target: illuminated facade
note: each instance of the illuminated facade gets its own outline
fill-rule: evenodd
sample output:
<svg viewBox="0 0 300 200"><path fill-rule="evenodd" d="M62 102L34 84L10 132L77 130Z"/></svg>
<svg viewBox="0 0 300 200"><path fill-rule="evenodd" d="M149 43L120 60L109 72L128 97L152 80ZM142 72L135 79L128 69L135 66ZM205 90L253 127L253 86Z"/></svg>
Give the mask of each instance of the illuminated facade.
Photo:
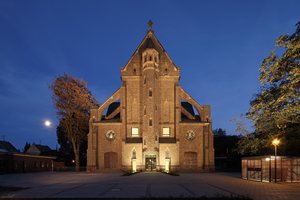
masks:
<svg viewBox="0 0 300 200"><path fill-rule="evenodd" d="M202 169L214 171L214 155L212 125L209 105L200 106L196 101L179 86L180 72L180 68L175 66L171 59L155 36L152 27L152 22L149 20L149 28L145 37L128 62L125 67L121 67L121 72L122 86L99 107L91 107L90 124L88 138L87 163L87 171L92 171L100 169L112 168L121 169L125 171L165 170L170 171L177 171L183 169ZM194 114L196 110L199 114Z"/></svg>

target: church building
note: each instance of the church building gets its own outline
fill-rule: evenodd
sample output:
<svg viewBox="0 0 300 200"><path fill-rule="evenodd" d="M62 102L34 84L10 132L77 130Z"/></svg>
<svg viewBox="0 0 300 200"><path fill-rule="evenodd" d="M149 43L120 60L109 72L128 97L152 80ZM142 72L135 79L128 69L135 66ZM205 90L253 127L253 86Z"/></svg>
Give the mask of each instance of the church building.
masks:
<svg viewBox="0 0 300 200"><path fill-rule="evenodd" d="M199 105L184 89L179 86L180 74L180 68L175 65L163 47L154 34L151 19L149 22L149 28L146 35L128 62L125 67L121 67L121 74L122 86L113 93L100 107L96 106L91 108L90 113L87 156L87 171L92 171L104 169L120 169L126 171L175 171L193 169L214 171L214 153L212 128L211 109L209 105ZM200 90L196 86L194 90Z"/></svg>

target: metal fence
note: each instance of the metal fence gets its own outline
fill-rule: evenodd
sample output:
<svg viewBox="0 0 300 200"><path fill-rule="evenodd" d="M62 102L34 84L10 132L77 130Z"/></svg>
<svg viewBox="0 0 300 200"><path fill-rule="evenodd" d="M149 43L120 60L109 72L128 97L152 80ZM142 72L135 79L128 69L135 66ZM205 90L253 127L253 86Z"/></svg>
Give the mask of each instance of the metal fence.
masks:
<svg viewBox="0 0 300 200"><path fill-rule="evenodd" d="M275 181L275 156L262 156L258 157L250 157L242 158L242 178L244 179L258 181L266 182L270 182ZM291 157L277 156L276 159L276 182L300 182L300 158L295 157Z"/></svg>

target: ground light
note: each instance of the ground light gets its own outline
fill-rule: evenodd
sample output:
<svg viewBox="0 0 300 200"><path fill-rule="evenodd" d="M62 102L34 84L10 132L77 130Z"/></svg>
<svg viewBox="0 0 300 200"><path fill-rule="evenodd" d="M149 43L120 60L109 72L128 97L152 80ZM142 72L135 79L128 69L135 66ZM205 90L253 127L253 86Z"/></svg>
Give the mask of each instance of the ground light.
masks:
<svg viewBox="0 0 300 200"><path fill-rule="evenodd" d="M275 184L277 180L277 167L276 163L277 151L277 145L281 142L277 139L276 139L272 142L275 147Z"/></svg>

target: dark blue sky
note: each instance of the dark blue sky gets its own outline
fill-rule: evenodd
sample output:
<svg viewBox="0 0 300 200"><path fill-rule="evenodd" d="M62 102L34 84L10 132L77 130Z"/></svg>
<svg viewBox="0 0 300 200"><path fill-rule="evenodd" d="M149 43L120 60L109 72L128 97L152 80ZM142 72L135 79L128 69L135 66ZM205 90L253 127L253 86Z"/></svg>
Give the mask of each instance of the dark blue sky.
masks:
<svg viewBox="0 0 300 200"><path fill-rule="evenodd" d="M5 135L5 140L10 142L17 148L22 150L26 141L40 143L55 148L57 143L56 132L57 120L47 83L51 83L58 74L66 73L85 80L88 87L99 102L103 102L121 86L120 70L128 61L146 34L149 18L153 21L153 29L156 36L175 64L181 68L181 76L180 85L201 105L211 105L213 124L213 129L218 128L226 129L227 134L233 134L236 126L229 121L235 116L246 112L249 108L249 100L259 87L258 77L261 63L275 47L275 39L281 35L295 32L295 25L300 19L300 0L279 1L275 0L265 1L216 0L210 1L120 1L32 0L27 1L15 0L0 0L0 114L1 136ZM44 124L45 120L50 120L53 124L48 128Z"/></svg>

